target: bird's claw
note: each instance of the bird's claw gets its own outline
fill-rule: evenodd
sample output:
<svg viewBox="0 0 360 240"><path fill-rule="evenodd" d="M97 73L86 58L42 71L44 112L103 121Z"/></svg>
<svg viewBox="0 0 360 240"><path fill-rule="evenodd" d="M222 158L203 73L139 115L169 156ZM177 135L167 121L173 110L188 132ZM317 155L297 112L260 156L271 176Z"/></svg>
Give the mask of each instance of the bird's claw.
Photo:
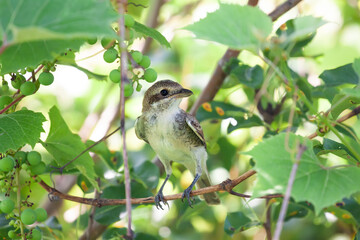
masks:
<svg viewBox="0 0 360 240"><path fill-rule="evenodd" d="M156 208L158 209L161 208L159 209L164 210L161 204L162 201L163 203L163 204L168 206L169 209L169 205L164 197L163 193L161 192L163 191L159 191L155 196L155 200L154 198Z"/></svg>
<svg viewBox="0 0 360 240"><path fill-rule="evenodd" d="M185 189L185 190L182 195L182 202L184 202L184 198L186 197L189 205L192 209L193 208L192 205L195 201L195 199L194 198L190 196L190 194L192 190L192 188L189 188Z"/></svg>

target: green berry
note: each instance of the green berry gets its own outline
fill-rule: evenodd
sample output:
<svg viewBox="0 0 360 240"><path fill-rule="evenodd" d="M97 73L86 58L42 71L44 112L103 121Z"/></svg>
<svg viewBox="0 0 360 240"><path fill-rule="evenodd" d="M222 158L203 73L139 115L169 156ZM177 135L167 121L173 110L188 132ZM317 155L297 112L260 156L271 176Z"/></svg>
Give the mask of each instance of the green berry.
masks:
<svg viewBox="0 0 360 240"><path fill-rule="evenodd" d="M9 156L6 157L0 160L0 170L4 172L8 172L12 170L14 168L15 164L15 162L13 158Z"/></svg>
<svg viewBox="0 0 360 240"><path fill-rule="evenodd" d="M132 84L130 83L126 83L128 84L124 84L124 96L126 97L130 97L133 93L134 90Z"/></svg>
<svg viewBox="0 0 360 240"><path fill-rule="evenodd" d="M118 54L117 50L113 48L110 48L108 49L104 52L103 57L105 61L105 62L110 63L114 62L118 56Z"/></svg>
<svg viewBox="0 0 360 240"><path fill-rule="evenodd" d="M104 38L101 40L101 43L102 47L106 49L110 48L114 46L115 41L112 40L114 39Z"/></svg>
<svg viewBox="0 0 360 240"><path fill-rule="evenodd" d="M12 239L16 238L16 234L14 230L10 230L8 233L8 237Z"/></svg>
<svg viewBox="0 0 360 240"><path fill-rule="evenodd" d="M26 225L31 225L31 224L35 223L37 216L36 217L36 213L33 209L27 208L29 209L25 209L21 214L21 221Z"/></svg>
<svg viewBox="0 0 360 240"><path fill-rule="evenodd" d="M149 68L145 70L144 76L143 76L146 81L152 83L150 82L154 82L157 78L157 73L154 69L150 68Z"/></svg>
<svg viewBox="0 0 360 240"><path fill-rule="evenodd" d="M130 53L132 54L131 55L133 59L136 63L140 63L143 57L143 54L139 51L134 51Z"/></svg>
<svg viewBox="0 0 360 240"><path fill-rule="evenodd" d="M11 85L16 89L20 89L20 87L26 80L24 76L20 74L18 74L15 79L11 81Z"/></svg>
<svg viewBox="0 0 360 240"><path fill-rule="evenodd" d="M32 166L30 166L30 170L33 175L39 175L44 173L46 169L46 166L44 162L40 162L39 164Z"/></svg>
<svg viewBox="0 0 360 240"><path fill-rule="evenodd" d="M139 66L140 65L145 68L148 68L150 66L151 62L149 57L145 55L143 55L143 57L141 61L139 62Z"/></svg>
<svg viewBox="0 0 360 240"><path fill-rule="evenodd" d="M21 69L20 72L22 74L26 74L26 69Z"/></svg>
<svg viewBox="0 0 360 240"><path fill-rule="evenodd" d="M124 17L125 26L129 28L133 27L135 23L135 21L133 17L131 15L125 14Z"/></svg>
<svg viewBox="0 0 360 240"><path fill-rule="evenodd" d="M115 69L111 71L109 75L110 80L115 83L119 83L121 79L121 72L117 69Z"/></svg>
<svg viewBox="0 0 360 240"><path fill-rule="evenodd" d="M13 201L10 199L7 199L3 200L0 204L0 210L3 212L7 214L11 213L14 209L15 205L14 201Z"/></svg>
<svg viewBox="0 0 360 240"><path fill-rule="evenodd" d="M138 83L136 89L137 92L140 92L142 88L142 85Z"/></svg>
<svg viewBox="0 0 360 240"><path fill-rule="evenodd" d="M23 83L20 87L20 91L22 94L27 96L33 94L35 92L36 88L35 84L32 82L28 82L30 81Z"/></svg>
<svg viewBox="0 0 360 240"><path fill-rule="evenodd" d="M11 226L15 224L15 220L14 219L10 221L9 224Z"/></svg>
<svg viewBox="0 0 360 240"><path fill-rule="evenodd" d="M91 45L95 44L97 42L97 38L91 38L87 40L87 43Z"/></svg>
<svg viewBox="0 0 360 240"><path fill-rule="evenodd" d="M32 236L31 240L41 240L42 236L42 232L37 229L32 229Z"/></svg>
<svg viewBox="0 0 360 240"><path fill-rule="evenodd" d="M9 96L1 96L0 99L0 109L2 109L11 103L13 99Z"/></svg>
<svg viewBox="0 0 360 240"><path fill-rule="evenodd" d="M30 67L27 67L26 70L27 72L31 72L34 71L34 68Z"/></svg>
<svg viewBox="0 0 360 240"><path fill-rule="evenodd" d="M37 215L36 221L38 222L42 222L46 220L48 216L46 210L43 208L37 208L36 210L35 208L36 217Z"/></svg>
<svg viewBox="0 0 360 240"><path fill-rule="evenodd" d="M21 166L21 168L25 170L28 169L29 166L25 163L24 162Z"/></svg>
<svg viewBox="0 0 360 240"><path fill-rule="evenodd" d="M15 153L14 158L20 162L18 163L21 163L25 161L27 157L27 153L23 151L19 151Z"/></svg>
<svg viewBox="0 0 360 240"><path fill-rule="evenodd" d="M54 77L52 73L48 72L42 72L39 76L38 81L39 79L40 84L47 86L53 83L54 79Z"/></svg>
<svg viewBox="0 0 360 240"><path fill-rule="evenodd" d="M41 156L39 152L35 151L32 151L27 154L27 159L31 166L32 165L34 166L40 163L41 161Z"/></svg>

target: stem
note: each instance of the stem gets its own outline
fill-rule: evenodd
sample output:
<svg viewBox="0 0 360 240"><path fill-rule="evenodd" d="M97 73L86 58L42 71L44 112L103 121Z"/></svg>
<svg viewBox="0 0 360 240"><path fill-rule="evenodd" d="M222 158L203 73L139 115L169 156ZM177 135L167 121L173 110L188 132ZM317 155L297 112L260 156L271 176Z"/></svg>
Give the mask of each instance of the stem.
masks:
<svg viewBox="0 0 360 240"><path fill-rule="evenodd" d="M20 163L19 166L16 170L15 175L16 173L16 180L18 189L17 190L17 204L19 215L20 218L21 214L21 193L20 176ZM22 239L25 240L24 229L24 227L22 221L20 221L20 227Z"/></svg>
<svg viewBox="0 0 360 240"><path fill-rule="evenodd" d="M291 192L295 179L296 174L300 161L302 155L307 148L306 145L299 144L298 151L296 158L291 170L285 195L284 196L283 201L279 215L274 235L274 240L279 240L283 226L288 206L291 194Z"/></svg>
<svg viewBox="0 0 360 240"><path fill-rule="evenodd" d="M120 38L119 44L120 52L121 81L120 86L120 105L121 109L120 113L121 119L121 124L122 146L123 150L122 152L124 164L125 186L126 205L126 209L128 220L127 234L127 238L133 239L133 235L131 227L132 218L131 215L132 204L131 206L131 190L129 169L128 162L127 150L126 145L125 118L125 103L124 88L124 84L129 82L127 75L127 61L128 63L127 54L127 48L124 42L125 38L125 26L124 19L125 9L127 5L127 0L118 0L118 11L120 15L119 19L118 24L119 29L118 34Z"/></svg>

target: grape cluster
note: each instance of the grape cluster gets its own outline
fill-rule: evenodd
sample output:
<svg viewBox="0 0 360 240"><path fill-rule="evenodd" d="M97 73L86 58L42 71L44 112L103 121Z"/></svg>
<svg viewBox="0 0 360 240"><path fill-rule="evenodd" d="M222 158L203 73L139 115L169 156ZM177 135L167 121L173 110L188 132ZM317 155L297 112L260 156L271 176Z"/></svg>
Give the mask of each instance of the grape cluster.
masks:
<svg viewBox="0 0 360 240"><path fill-rule="evenodd" d="M127 68L129 71L128 76L131 80L130 83L124 83L124 94L127 98L132 95L134 91L134 86L136 83L136 91L140 91L142 87L140 80L144 80L148 82L154 82L157 78L157 73L154 69L150 68L151 62L150 58L139 51L131 50L129 52L128 59L129 59ZM101 44L105 51L103 57L104 61L108 63L113 63L120 58L119 49L115 47L118 45L116 40L112 39L104 38L101 40ZM134 39L134 32L133 27L136 23L131 15L125 14L124 17L124 21L126 29L125 39L129 47L132 44ZM109 79L114 83L120 83L121 79L121 68L117 68L110 71L109 75ZM95 44L97 41L97 39L89 39L87 42L90 44Z"/></svg>
<svg viewBox="0 0 360 240"><path fill-rule="evenodd" d="M31 225L37 222L44 222L47 218L47 213L45 209L41 208L32 209L33 203L29 202L30 194L28 195L26 199L18 199L16 204L11 196L11 192L16 192L20 191L21 186L17 179L15 181L15 175L19 177L20 171L24 171L28 173L28 178L32 175L35 179L36 176L45 172L46 166L42 159L41 154L36 151L25 152L23 151L18 151L16 152L10 152L6 155L0 155L0 191L5 193L5 198L0 201L0 213L5 213L7 219L11 219L9 223L12 227L10 231L8 231L8 238L15 239L23 237L26 239L41 239L42 233L40 229L30 227L30 230L24 232L24 236L21 236L21 230L20 232L21 225ZM29 186L29 193L31 193L30 186L32 180L29 180L24 183ZM20 175L24 177L24 174Z"/></svg>

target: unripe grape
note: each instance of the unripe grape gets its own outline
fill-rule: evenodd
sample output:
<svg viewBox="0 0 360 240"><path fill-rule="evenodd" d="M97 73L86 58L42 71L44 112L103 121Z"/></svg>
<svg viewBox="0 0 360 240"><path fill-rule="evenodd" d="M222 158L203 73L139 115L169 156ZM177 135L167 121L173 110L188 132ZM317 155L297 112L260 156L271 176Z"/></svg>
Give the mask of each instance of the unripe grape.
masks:
<svg viewBox="0 0 360 240"><path fill-rule="evenodd" d="M46 210L43 208L37 208L36 210L35 208L36 217L37 215L36 221L38 222L42 222L46 220L48 216Z"/></svg>
<svg viewBox="0 0 360 240"><path fill-rule="evenodd" d="M37 229L32 229L32 239L30 240L40 240L42 237L42 232Z"/></svg>
<svg viewBox="0 0 360 240"><path fill-rule="evenodd" d="M138 64L145 68L148 68L150 66L151 62L150 58L148 56L144 55L143 56L143 57L140 63Z"/></svg>
<svg viewBox="0 0 360 240"><path fill-rule="evenodd" d="M19 73L13 81L11 81L11 85L16 89L20 89L20 87L26 80L24 76L20 74Z"/></svg>
<svg viewBox="0 0 360 240"><path fill-rule="evenodd" d="M126 27L130 28L134 26L135 22L134 18L130 15L126 14L124 16L124 23Z"/></svg>
<svg viewBox="0 0 360 240"><path fill-rule="evenodd" d="M31 166L32 164L33 166L39 164L41 161L41 157L40 153L39 153L36 151L32 151L27 154L27 159Z"/></svg>
<svg viewBox="0 0 360 240"><path fill-rule="evenodd" d="M103 48L107 49L113 47L115 42L114 43L113 40L114 39L104 38L101 40L101 44ZM113 42L112 44L109 43Z"/></svg>
<svg viewBox="0 0 360 240"><path fill-rule="evenodd" d="M34 223L35 223L37 216L36 217L36 212L33 210L29 208L27 209L25 209L21 214L21 221L26 225L30 225Z"/></svg>
<svg viewBox="0 0 360 240"><path fill-rule="evenodd" d="M97 42L97 38L91 38L87 40L87 43L91 45L95 44Z"/></svg>
<svg viewBox="0 0 360 240"><path fill-rule="evenodd" d="M39 76L38 81L39 79L40 84L47 86L53 83L54 79L54 77L52 73L48 72L42 72Z"/></svg>
<svg viewBox="0 0 360 240"><path fill-rule="evenodd" d="M157 78L157 73L154 69L150 68L148 68L147 70L146 68L144 75L144 79L148 82L154 82Z"/></svg>
<svg viewBox="0 0 360 240"><path fill-rule="evenodd" d="M23 151L19 151L15 153L14 158L20 162L18 163L23 163L25 161L27 157L27 153Z"/></svg>
<svg viewBox="0 0 360 240"><path fill-rule="evenodd" d="M26 70L27 72L31 72L34 71L34 68L30 67L27 67Z"/></svg>
<svg viewBox="0 0 360 240"><path fill-rule="evenodd" d="M136 89L137 92L140 92L142 88L142 85L138 83Z"/></svg>
<svg viewBox="0 0 360 240"><path fill-rule="evenodd" d="M20 87L20 91L22 94L27 96L33 94L35 92L36 88L35 84L32 82L28 82L30 81L23 83Z"/></svg>
<svg viewBox="0 0 360 240"><path fill-rule="evenodd" d="M40 162L40 163L34 166L30 166L30 170L33 175L39 175L45 172L46 168L46 166L44 162Z"/></svg>
<svg viewBox="0 0 360 240"><path fill-rule="evenodd" d="M4 172L8 172L12 170L13 169L15 165L15 161L14 160L11 156L8 156L0 160L0 170Z"/></svg>
<svg viewBox="0 0 360 240"><path fill-rule="evenodd" d="M15 204L13 200L10 199L7 199L3 200L0 204L0 210L5 213L9 214L10 213L14 210Z"/></svg>
<svg viewBox="0 0 360 240"><path fill-rule="evenodd" d="M9 238L13 239L16 238L16 234L14 230L10 230L8 233Z"/></svg>
<svg viewBox="0 0 360 240"><path fill-rule="evenodd" d="M115 61L118 56L118 54L117 50L113 48L109 48L109 49L105 51L103 55L103 59L108 63L111 63Z"/></svg>
<svg viewBox="0 0 360 240"><path fill-rule="evenodd" d="M133 93L134 90L132 84L130 83L126 83L128 84L124 84L124 96L126 97L130 97Z"/></svg>
<svg viewBox="0 0 360 240"><path fill-rule="evenodd" d="M11 103L13 99L9 96L1 96L0 99L0 109L4 109L3 108Z"/></svg>
<svg viewBox="0 0 360 240"><path fill-rule="evenodd" d="M119 83L121 79L121 73L118 69L114 69L110 72L109 76L110 80L115 83Z"/></svg>
<svg viewBox="0 0 360 240"><path fill-rule="evenodd" d="M136 63L140 63L143 57L143 54L139 51L134 51L130 53L132 54L131 55L133 59Z"/></svg>

